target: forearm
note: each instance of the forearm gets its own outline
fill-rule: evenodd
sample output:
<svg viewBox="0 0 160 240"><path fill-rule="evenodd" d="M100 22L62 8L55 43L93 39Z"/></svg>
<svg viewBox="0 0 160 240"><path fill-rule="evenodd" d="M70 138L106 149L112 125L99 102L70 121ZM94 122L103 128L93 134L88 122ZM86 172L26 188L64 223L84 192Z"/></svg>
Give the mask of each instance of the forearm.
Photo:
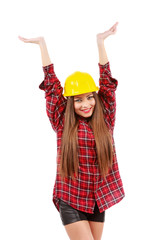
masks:
<svg viewBox="0 0 160 240"><path fill-rule="evenodd" d="M39 43L41 53L42 63L43 67L44 67L51 64L52 63L48 53L47 47L45 41L43 37L42 37L40 42Z"/></svg>
<svg viewBox="0 0 160 240"><path fill-rule="evenodd" d="M102 65L106 64L108 61L108 59L104 44L104 40L99 40L101 41L97 40L98 51L99 55L99 63Z"/></svg>
<svg viewBox="0 0 160 240"><path fill-rule="evenodd" d="M51 64L51 62L48 52L47 47L45 41L43 37L31 38L30 39L24 38L20 36L19 35L19 39L24 42L27 43L31 43L38 44L40 46L42 61L43 68L44 67Z"/></svg>

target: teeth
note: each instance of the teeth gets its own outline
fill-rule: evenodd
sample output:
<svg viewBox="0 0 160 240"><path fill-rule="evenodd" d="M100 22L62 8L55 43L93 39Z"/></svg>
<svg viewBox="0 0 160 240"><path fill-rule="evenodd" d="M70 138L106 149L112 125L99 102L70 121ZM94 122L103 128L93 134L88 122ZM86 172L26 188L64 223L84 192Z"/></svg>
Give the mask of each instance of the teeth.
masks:
<svg viewBox="0 0 160 240"><path fill-rule="evenodd" d="M84 110L82 111L87 112L91 109L86 109L88 110Z"/></svg>

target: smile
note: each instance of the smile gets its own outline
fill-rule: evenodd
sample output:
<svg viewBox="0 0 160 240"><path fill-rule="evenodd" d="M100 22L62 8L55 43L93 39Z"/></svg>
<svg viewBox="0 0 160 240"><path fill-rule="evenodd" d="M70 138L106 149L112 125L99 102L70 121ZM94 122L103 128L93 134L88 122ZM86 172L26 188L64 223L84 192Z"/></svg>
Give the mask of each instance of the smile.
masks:
<svg viewBox="0 0 160 240"><path fill-rule="evenodd" d="M89 113L92 108L93 107L86 109L84 110L80 110L85 113Z"/></svg>

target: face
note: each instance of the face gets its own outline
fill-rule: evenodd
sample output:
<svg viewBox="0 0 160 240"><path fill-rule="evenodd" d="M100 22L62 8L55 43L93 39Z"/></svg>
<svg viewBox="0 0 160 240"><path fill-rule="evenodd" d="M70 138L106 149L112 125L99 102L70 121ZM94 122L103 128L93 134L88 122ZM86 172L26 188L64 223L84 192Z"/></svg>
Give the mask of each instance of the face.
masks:
<svg viewBox="0 0 160 240"><path fill-rule="evenodd" d="M91 116L94 110L95 104L95 100L94 96L92 92L88 93L87 93L74 96L74 107L76 114L77 114L83 117L87 117L86 118Z"/></svg>

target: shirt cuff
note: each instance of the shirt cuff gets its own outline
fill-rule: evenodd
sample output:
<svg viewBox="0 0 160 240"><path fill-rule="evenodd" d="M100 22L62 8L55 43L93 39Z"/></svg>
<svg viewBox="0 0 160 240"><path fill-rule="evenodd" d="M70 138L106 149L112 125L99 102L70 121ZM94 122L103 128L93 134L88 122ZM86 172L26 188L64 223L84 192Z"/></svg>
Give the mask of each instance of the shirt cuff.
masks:
<svg viewBox="0 0 160 240"><path fill-rule="evenodd" d="M44 66L42 67L45 74L49 73L53 73L54 71L54 66L52 62L51 64L50 64L46 66Z"/></svg>
<svg viewBox="0 0 160 240"><path fill-rule="evenodd" d="M110 62L107 62L107 63L103 65L99 63L97 64L99 65L100 77L105 74L109 75L108 76L112 77L111 71L110 68Z"/></svg>
<svg viewBox="0 0 160 240"><path fill-rule="evenodd" d="M108 61L107 63L103 64L98 63L99 67L103 68L110 67L110 62Z"/></svg>
<svg viewBox="0 0 160 240"><path fill-rule="evenodd" d="M52 62L51 64L50 64L46 66L42 66L42 67L45 77L45 79L47 75L55 73L54 72L54 66ZM45 85L46 80L44 79L39 86L39 87L41 90L45 90L46 86L45 87L46 83Z"/></svg>

